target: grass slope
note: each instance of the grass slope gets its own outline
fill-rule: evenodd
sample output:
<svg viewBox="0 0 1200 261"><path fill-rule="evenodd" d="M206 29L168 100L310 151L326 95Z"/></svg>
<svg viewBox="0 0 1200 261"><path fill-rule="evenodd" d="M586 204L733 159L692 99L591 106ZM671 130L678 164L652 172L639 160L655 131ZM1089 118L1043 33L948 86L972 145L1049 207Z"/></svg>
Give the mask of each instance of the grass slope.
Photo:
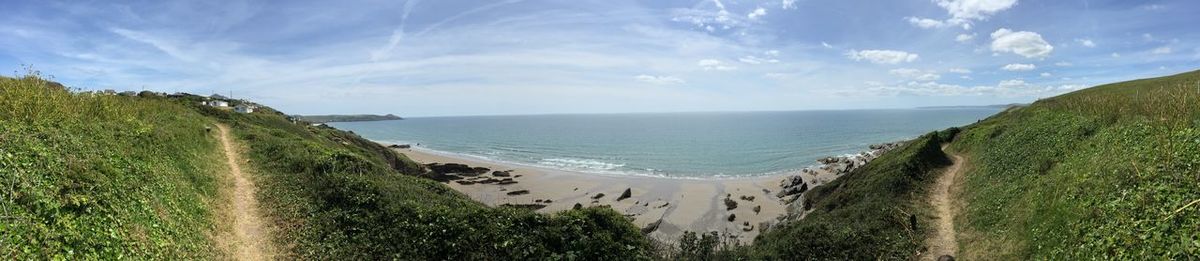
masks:
<svg viewBox="0 0 1200 261"><path fill-rule="evenodd" d="M274 228L274 242L283 249L287 259L421 259L458 260L498 259L507 260L540 259L634 260L649 259L651 244L626 218L608 208L588 208L545 215L523 209L486 207L436 182L416 177L424 168L406 157L348 132L288 121L285 115L266 107L248 115L198 105L201 96L161 97L149 93L133 97L71 93L60 85L33 77L0 80L0 146L0 256L21 259L51 258L66 259L223 259L220 239L213 236L222 233L220 210L226 203L218 187L225 187L223 156L214 136L203 130L217 121L231 125L243 149L259 188L258 198Z"/></svg>
<svg viewBox="0 0 1200 261"><path fill-rule="evenodd" d="M936 179L939 168L950 164L950 160L939 147L943 138L954 134L953 131L931 133L909 142L901 148L885 154L861 168L834 181L815 188L807 194L804 205L813 211L804 218L778 226L758 237L754 245L742 250L750 259L783 260L837 259L842 260L911 259L922 245L930 227L928 206L923 201L927 189Z"/></svg>
<svg viewBox="0 0 1200 261"><path fill-rule="evenodd" d="M1145 258L1190 259L1200 257L1200 206L1183 207L1188 203L1200 199L1200 75L1200 71L1166 77L1103 85L1039 101L1027 107L1011 110L966 128L951 147L965 152L972 157L964 186L965 211L959 218L959 226L967 232L959 238L966 258L1026 259L1031 257L1054 259L1141 259Z"/></svg>
<svg viewBox="0 0 1200 261"><path fill-rule="evenodd" d="M202 113L230 124L248 150L247 157L258 172L259 197L277 226L277 245L283 246L290 259L407 259L468 260L491 259L511 260L542 259L630 260L649 258L650 242L624 217L609 208L587 208L548 215L517 208L493 208L482 205L440 183L417 177L424 169L402 155L353 134L328 127L289 122L283 114L266 107L249 115L197 106Z"/></svg>
<svg viewBox="0 0 1200 261"><path fill-rule="evenodd" d="M213 209L221 206L217 188L221 181L213 175L223 170L215 138L203 130L210 120L191 110L164 99L113 96L73 95L60 85L33 77L19 79L0 78L0 126L0 256L16 259L87 259L123 257L141 259L181 259L216 258L217 250L208 235L215 230Z"/></svg>

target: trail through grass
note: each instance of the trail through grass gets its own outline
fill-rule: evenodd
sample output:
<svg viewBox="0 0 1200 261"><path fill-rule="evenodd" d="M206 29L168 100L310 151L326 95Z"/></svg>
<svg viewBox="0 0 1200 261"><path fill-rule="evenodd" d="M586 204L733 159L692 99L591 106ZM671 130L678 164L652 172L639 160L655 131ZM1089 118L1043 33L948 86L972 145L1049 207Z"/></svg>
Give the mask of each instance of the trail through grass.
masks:
<svg viewBox="0 0 1200 261"><path fill-rule="evenodd" d="M935 213L934 235L928 239L926 244L929 249L922 260L933 260L943 255L955 256L958 250L956 238L957 233L954 226L955 208L954 196L955 182L962 174L963 166L966 162L965 158L956 154L946 153L952 157L952 163L937 180L929 198L929 204L934 207ZM947 145L942 145L942 150L946 151Z"/></svg>
<svg viewBox="0 0 1200 261"><path fill-rule="evenodd" d="M217 124L219 137L229 168L229 174L234 182L232 197L233 208L232 209L235 226L234 233L236 240L234 257L239 260L267 260L270 252L269 238L261 220L258 210L258 203L255 197L256 187L252 179L242 172L240 155L237 146L231 141L228 127L223 124Z"/></svg>

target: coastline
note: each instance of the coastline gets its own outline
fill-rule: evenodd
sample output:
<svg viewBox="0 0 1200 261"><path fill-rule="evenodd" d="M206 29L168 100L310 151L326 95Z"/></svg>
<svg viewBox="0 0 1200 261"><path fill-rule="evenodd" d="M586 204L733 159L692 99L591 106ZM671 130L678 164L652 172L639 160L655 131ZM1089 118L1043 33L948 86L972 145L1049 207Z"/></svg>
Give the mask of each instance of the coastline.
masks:
<svg viewBox="0 0 1200 261"><path fill-rule="evenodd" d="M631 218L634 224L647 232L650 237L666 242L674 242L685 231L707 232L716 231L733 236L743 243L750 243L764 226L775 223L786 214L787 201L774 195L789 175L720 179L685 179L658 177L601 175L497 162L463 156L448 155L408 148L393 149L422 164L441 163L455 163L490 169L487 173L465 180L484 180L488 178L511 178L515 184L482 183L464 184L456 181L446 182L448 186L488 206L513 205L545 205L537 212L550 213L571 209L577 204L584 206L607 206ZM509 177L494 177L491 171L508 171ZM737 206L731 209L725 204L727 196ZM627 190L631 191L629 198L617 200ZM734 216L733 221L729 221L730 214Z"/></svg>
<svg viewBox="0 0 1200 261"><path fill-rule="evenodd" d="M685 231L704 232L714 231L736 239L743 244L751 243L759 233L775 224L801 219L808 211L798 210L797 203L809 189L832 181L867 163L885 152L899 146L902 142L871 145L868 150L859 153L828 157L817 160L816 165L795 171L763 176L705 178L688 178L598 174L579 172L497 161L411 147L394 145L388 147L428 167L440 169L431 172L432 177L475 200L490 206L508 205L533 209L542 213L553 213L581 206L608 206L626 216L647 235L662 242L675 242Z"/></svg>

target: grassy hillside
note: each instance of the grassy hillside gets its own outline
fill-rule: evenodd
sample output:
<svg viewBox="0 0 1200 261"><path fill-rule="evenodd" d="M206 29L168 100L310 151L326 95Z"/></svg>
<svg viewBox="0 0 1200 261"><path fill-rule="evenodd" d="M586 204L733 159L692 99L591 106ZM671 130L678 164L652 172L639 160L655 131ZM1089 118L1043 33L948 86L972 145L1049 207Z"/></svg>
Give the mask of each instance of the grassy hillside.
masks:
<svg viewBox="0 0 1200 261"><path fill-rule="evenodd" d="M214 223L214 210L223 206L217 191L223 180L214 175L224 169L214 137L205 133L204 129L211 121L192 110L163 99L111 96L73 95L60 85L33 77L20 79L0 78L0 144L0 256L16 259L87 259L121 257L143 259L183 259L216 258L218 252L210 236L219 229Z"/></svg>
<svg viewBox="0 0 1200 261"><path fill-rule="evenodd" d="M205 114L231 124L247 148L249 158L258 171L260 196L279 228L277 243L287 248L287 254L306 259L489 259L518 260L534 258L570 258L623 260L648 258L649 243L630 222L613 210L605 208L589 208L546 215L523 209L486 207L438 182L415 177L423 169L403 156L358 136L331 128L289 123L282 114L267 109L253 114L241 114L199 106Z"/></svg>
<svg viewBox="0 0 1200 261"><path fill-rule="evenodd" d="M0 256L22 259L44 257L107 259L122 257L141 259L221 259L223 238L217 237L229 228L220 210L227 204L220 188L227 187L225 159L215 138L204 129L218 122L232 126L244 151L259 190L258 198L274 230L274 239L286 259L497 259L514 260L536 258L625 260L648 259L650 244L624 216L609 209L589 208L548 215L521 209L488 207L473 201L442 184L417 177L423 167L394 152L351 133L288 121L285 115L266 107L250 115L198 105L199 96L165 98L153 94L133 97L71 93L62 86L33 77L0 80L0 137Z"/></svg>
<svg viewBox="0 0 1200 261"><path fill-rule="evenodd" d="M754 245L740 251L752 259L783 260L838 259L843 260L911 259L922 245L929 227L928 208L923 202L926 188L936 179L939 167L949 165L950 161L939 147L944 137L953 135L953 131L928 134L909 142L900 148L885 154L861 168L834 181L815 188L807 194L803 207L812 211L805 218L778 226L758 237Z"/></svg>
<svg viewBox="0 0 1200 261"><path fill-rule="evenodd" d="M1200 199L1200 71L1171 76L1105 85L1039 101L1027 107L1011 110L966 128L951 147L972 157L961 196L967 207L957 221L965 234L958 239L966 257L972 259L984 257L1011 259L1038 257L1053 259L1094 259L1098 258L1141 259L1200 257L1200 205L1184 206Z"/></svg>

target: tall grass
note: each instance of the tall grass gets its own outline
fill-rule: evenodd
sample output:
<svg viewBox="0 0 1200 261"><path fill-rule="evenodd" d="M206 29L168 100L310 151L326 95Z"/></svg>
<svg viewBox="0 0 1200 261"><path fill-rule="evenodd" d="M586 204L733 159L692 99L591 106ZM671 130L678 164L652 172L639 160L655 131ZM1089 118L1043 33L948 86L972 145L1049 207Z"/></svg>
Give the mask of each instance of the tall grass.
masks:
<svg viewBox="0 0 1200 261"><path fill-rule="evenodd" d="M216 186L219 181L214 176L220 169L216 144L203 130L208 120L187 108L165 100L100 95L74 94L61 85L47 80L34 71L24 76L0 79L0 145L0 220L0 256L17 259L40 258L70 259L149 258L212 258L218 256L208 235L213 229L212 208L219 203Z"/></svg>
<svg viewBox="0 0 1200 261"><path fill-rule="evenodd" d="M972 158L966 177L963 198L967 205L958 222L964 233L959 239L966 258L1037 259L1200 259L1200 208L1184 206L1200 198L1200 100L1200 71L1172 76L1104 85L1037 102L1026 108L1000 115L967 127L953 147L968 152Z"/></svg>

